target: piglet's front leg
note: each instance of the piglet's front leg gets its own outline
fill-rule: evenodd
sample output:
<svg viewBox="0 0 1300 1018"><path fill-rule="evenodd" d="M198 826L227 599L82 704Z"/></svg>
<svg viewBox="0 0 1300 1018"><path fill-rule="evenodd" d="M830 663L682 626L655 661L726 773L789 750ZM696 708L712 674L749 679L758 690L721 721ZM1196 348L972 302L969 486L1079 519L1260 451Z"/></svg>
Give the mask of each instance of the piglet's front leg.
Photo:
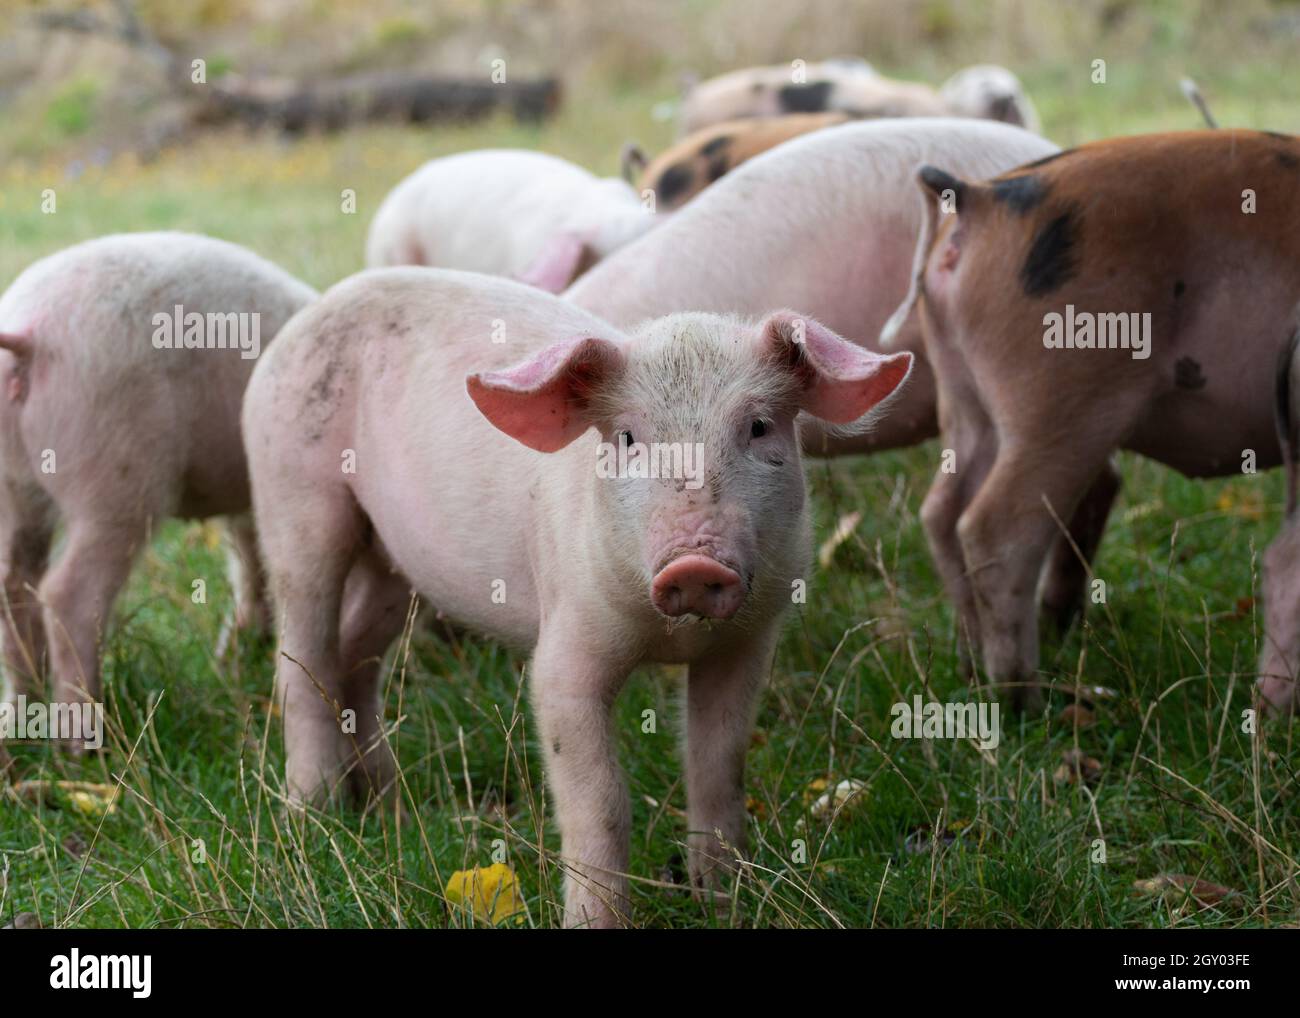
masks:
<svg viewBox="0 0 1300 1018"><path fill-rule="evenodd" d="M581 624L547 620L532 659L531 691L561 836L561 854L565 872L565 927L611 928L630 925L627 876L630 833L630 803L616 754L612 720L612 707L630 669L583 648Z"/></svg>
<svg viewBox="0 0 1300 1018"><path fill-rule="evenodd" d="M735 863L735 852L745 850L747 820L744 779L745 758L751 737L758 700L771 669L776 637L775 631L758 640L749 640L696 661L690 667L687 690L686 761L688 813L688 867L692 885L698 892L723 890Z"/></svg>

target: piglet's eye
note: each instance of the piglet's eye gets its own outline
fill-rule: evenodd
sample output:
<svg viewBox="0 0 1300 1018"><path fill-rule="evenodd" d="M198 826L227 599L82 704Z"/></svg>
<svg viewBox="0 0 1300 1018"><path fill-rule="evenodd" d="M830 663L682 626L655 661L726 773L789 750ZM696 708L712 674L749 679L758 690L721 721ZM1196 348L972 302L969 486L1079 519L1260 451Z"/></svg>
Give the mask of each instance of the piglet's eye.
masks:
<svg viewBox="0 0 1300 1018"><path fill-rule="evenodd" d="M756 419L752 422L751 429L751 438L761 438L767 433L767 426L763 420Z"/></svg>
<svg viewBox="0 0 1300 1018"><path fill-rule="evenodd" d="M630 430L625 430L618 433L618 440L625 446L629 447L634 444L634 438Z"/></svg>

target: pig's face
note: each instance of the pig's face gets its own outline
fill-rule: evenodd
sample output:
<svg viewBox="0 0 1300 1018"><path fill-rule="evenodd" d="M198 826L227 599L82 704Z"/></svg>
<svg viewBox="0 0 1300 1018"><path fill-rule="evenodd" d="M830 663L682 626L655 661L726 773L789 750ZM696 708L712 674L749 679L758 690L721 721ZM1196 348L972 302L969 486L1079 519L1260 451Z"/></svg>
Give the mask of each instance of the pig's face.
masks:
<svg viewBox="0 0 1300 1018"><path fill-rule="evenodd" d="M802 574L808 553L803 484L794 418L802 411L840 426L858 423L905 380L911 365L911 354L879 355L849 343L812 320L780 311L757 325L714 315L683 313L643 325L629 342L586 336L554 344L509 371L470 376L467 387L478 408L496 427L533 449L554 453L594 427L601 436L590 464L598 531L591 536L614 571L643 592L650 606L665 617L740 618L755 599L765 604Z"/></svg>
<svg viewBox="0 0 1300 1018"><path fill-rule="evenodd" d="M794 422L800 407L800 381L764 343L763 331L753 325L713 315L691 314L656 320L638 330L627 350L624 369L593 395L588 411L600 432L596 500L609 555L619 558L621 570L641 586L654 609L666 616L726 619L743 611L763 567L771 567L783 583L802 569L804 552L804 488Z"/></svg>

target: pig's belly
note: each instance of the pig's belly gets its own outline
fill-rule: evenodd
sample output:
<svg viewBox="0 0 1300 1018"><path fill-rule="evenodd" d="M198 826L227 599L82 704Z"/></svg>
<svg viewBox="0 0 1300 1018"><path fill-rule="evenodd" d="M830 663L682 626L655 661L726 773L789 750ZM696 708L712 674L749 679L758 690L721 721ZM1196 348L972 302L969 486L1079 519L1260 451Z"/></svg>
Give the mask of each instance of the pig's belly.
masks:
<svg viewBox="0 0 1300 1018"><path fill-rule="evenodd" d="M494 503L484 500L471 513L466 506L438 504L443 500L427 491L363 499L362 508L366 511L395 568L406 576L414 589L435 609L455 622L519 648L528 649L535 645L539 624L537 597L526 550L517 528L509 541L501 539L511 528L493 525ZM461 501L449 490L448 501Z"/></svg>
<svg viewBox="0 0 1300 1018"><path fill-rule="evenodd" d="M1167 351L1156 351L1162 362L1159 369L1174 386L1150 402L1124 446L1159 461L1193 478L1241 474L1248 450L1253 453L1254 469L1264 470L1280 464L1281 454L1275 423L1275 387L1279 352L1290 330L1290 318L1297 296L1291 286L1253 289L1247 306L1230 292L1195 316L1196 325L1177 336Z"/></svg>
<svg viewBox="0 0 1300 1018"><path fill-rule="evenodd" d="M1191 399L1181 393L1159 397L1124 447L1165 464L1189 477L1216 477L1242 473L1246 450L1253 452L1253 469L1261 471L1277 466L1282 458L1273 420L1271 391L1264 387L1251 401L1228 398Z"/></svg>

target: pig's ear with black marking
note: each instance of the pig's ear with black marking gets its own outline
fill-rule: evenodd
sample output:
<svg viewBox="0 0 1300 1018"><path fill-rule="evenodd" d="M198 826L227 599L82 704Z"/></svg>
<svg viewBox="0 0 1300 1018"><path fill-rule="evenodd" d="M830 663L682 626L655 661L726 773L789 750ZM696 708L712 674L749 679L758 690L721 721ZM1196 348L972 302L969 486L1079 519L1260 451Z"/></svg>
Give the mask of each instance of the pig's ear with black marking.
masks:
<svg viewBox="0 0 1300 1018"><path fill-rule="evenodd" d="M834 424L846 424L859 420L896 391L910 374L913 358L908 352L883 355L853 344L814 320L787 310L770 315L763 325L763 340L776 355L779 361L801 377L804 392L800 408L813 416Z"/></svg>
<svg viewBox="0 0 1300 1018"><path fill-rule="evenodd" d="M989 189L983 185L969 183L927 163L916 170L916 179L924 198L921 228L914 253L909 290L903 302L893 313L882 328L879 338L881 349L891 349L921 296L925 272L942 215L968 214L984 203ZM944 253L944 264L950 269L955 266L960 252L956 234L949 234Z"/></svg>
<svg viewBox="0 0 1300 1018"><path fill-rule="evenodd" d="M939 168L928 164L920 166L917 172L917 182L926 195L933 198L940 211L947 214L969 214L988 206L994 194L993 190L987 183L965 181Z"/></svg>
<svg viewBox="0 0 1300 1018"><path fill-rule="evenodd" d="M622 369L625 358L618 344L608 339L586 335L554 343L518 365L502 371L478 373L467 377L467 391L479 410L496 428L528 447L543 452L557 452L582 435L592 423L586 408L593 391Z"/></svg>
<svg viewBox="0 0 1300 1018"><path fill-rule="evenodd" d="M967 184L943 170L927 164L919 168L917 178L920 185L941 203L948 202L947 211L954 212L959 210L961 198L967 191Z"/></svg>

